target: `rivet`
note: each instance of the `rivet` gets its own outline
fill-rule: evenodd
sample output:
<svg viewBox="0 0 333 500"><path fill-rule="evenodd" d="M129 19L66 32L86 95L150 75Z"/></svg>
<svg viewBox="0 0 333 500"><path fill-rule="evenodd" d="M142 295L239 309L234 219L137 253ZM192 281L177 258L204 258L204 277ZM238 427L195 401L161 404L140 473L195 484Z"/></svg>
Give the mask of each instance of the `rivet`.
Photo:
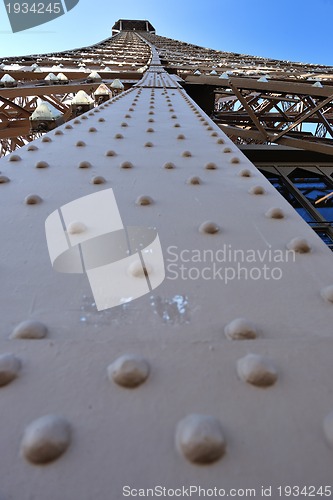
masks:
<svg viewBox="0 0 333 500"><path fill-rule="evenodd" d="M41 141L44 143L48 143L52 142L52 140L49 136L46 136L42 137Z"/></svg>
<svg viewBox="0 0 333 500"><path fill-rule="evenodd" d="M45 168L49 167L49 164L47 162L43 161L40 161L36 163L35 167L38 168Z"/></svg>
<svg viewBox="0 0 333 500"><path fill-rule="evenodd" d="M89 118L85 115L83 115L82 117L81 115L81 120L86 120Z"/></svg>
<svg viewBox="0 0 333 500"><path fill-rule="evenodd" d="M112 157L117 155L115 151L113 150L108 150L105 154L105 156Z"/></svg>
<svg viewBox="0 0 333 500"><path fill-rule="evenodd" d="M240 162L240 161L238 157L235 157L231 158L230 162L233 164L239 164Z"/></svg>
<svg viewBox="0 0 333 500"><path fill-rule="evenodd" d="M218 133L214 131L213 133L212 131L211 135L210 133L211 137L217 137L218 135Z"/></svg>
<svg viewBox="0 0 333 500"><path fill-rule="evenodd" d="M333 285L330 285L322 289L320 293L323 299L327 300L325 301L333 302Z"/></svg>
<svg viewBox="0 0 333 500"><path fill-rule="evenodd" d="M214 417L206 415L194 414L190 414L179 422L176 429L176 447L179 453L192 463L197 464L208 464L216 461L224 455L226 447L226 443L220 422Z"/></svg>
<svg viewBox="0 0 333 500"><path fill-rule="evenodd" d="M184 151L181 156L184 157L192 157L192 153L189 151Z"/></svg>
<svg viewBox="0 0 333 500"><path fill-rule="evenodd" d="M174 126L176 128L180 128L180 124L179 123L175 123Z"/></svg>
<svg viewBox="0 0 333 500"><path fill-rule="evenodd" d="M259 186L254 186L250 188L248 192L251 194L256 195L261 195L265 194L265 189L261 186L257 185Z"/></svg>
<svg viewBox="0 0 333 500"><path fill-rule="evenodd" d="M223 153L231 153L232 152L231 148L227 147L225 149L224 147Z"/></svg>
<svg viewBox="0 0 333 500"><path fill-rule="evenodd" d="M148 118L148 123L153 123L156 121L152 118L150 118L149 120Z"/></svg>
<svg viewBox="0 0 333 500"><path fill-rule="evenodd" d="M171 119L177 119L177 115L173 115L172 114Z"/></svg>
<svg viewBox="0 0 333 500"><path fill-rule="evenodd" d="M46 415L32 422L25 430L21 445L21 453L24 458L30 462L37 465L48 463L60 457L66 450L70 443L71 437L70 426L68 422L62 417L54 415Z"/></svg>
<svg viewBox="0 0 333 500"><path fill-rule="evenodd" d="M27 151L34 151L38 150L38 147L32 144L33 145L29 145L27 149Z"/></svg>
<svg viewBox="0 0 333 500"><path fill-rule="evenodd" d="M72 125L69 124L65 126L65 129L73 129Z"/></svg>
<svg viewBox="0 0 333 500"><path fill-rule="evenodd" d="M78 168L84 169L88 168L92 168L90 167L92 166L90 162L86 161L83 161L79 163Z"/></svg>
<svg viewBox="0 0 333 500"><path fill-rule="evenodd" d="M63 131L61 130L56 130L54 135L60 136L58 135L63 135Z"/></svg>
<svg viewBox="0 0 333 500"><path fill-rule="evenodd" d="M256 386L263 387L267 387L273 385L276 381L278 377L278 374L276 369L272 362L268 359L256 354L248 354L242 358L237 361L237 371L239 378L243 381Z"/></svg>
<svg viewBox="0 0 333 500"><path fill-rule="evenodd" d="M185 139L185 135L183 134L179 134L177 137L178 140L184 140Z"/></svg>
<svg viewBox="0 0 333 500"><path fill-rule="evenodd" d="M287 245L287 249L291 250L297 253L307 253L311 251L311 248L309 244L306 239L296 237L291 240Z"/></svg>
<svg viewBox="0 0 333 500"><path fill-rule="evenodd" d="M15 154L10 156L8 161L13 162L21 161L21 157L18 155Z"/></svg>
<svg viewBox="0 0 333 500"><path fill-rule="evenodd" d="M94 127L90 127L89 130L89 132L97 132L97 129Z"/></svg>
<svg viewBox="0 0 333 500"><path fill-rule="evenodd" d="M142 264L140 260L139 260L132 262L128 269L129 274L134 277L137 278L145 278L152 274L152 268L151 266L147 264L143 265Z"/></svg>
<svg viewBox="0 0 333 500"><path fill-rule="evenodd" d="M85 142L80 140L81 141L77 141L75 145L77 146L75 147L85 147L86 145L86 143Z"/></svg>
<svg viewBox="0 0 333 500"><path fill-rule="evenodd" d="M149 147L149 148L153 147L153 143L149 142L146 142L144 145L144 147Z"/></svg>
<svg viewBox="0 0 333 500"><path fill-rule="evenodd" d="M40 196L33 194L29 194L31 195L26 196L25 201L24 199L25 204L30 205L38 204L42 202L42 198Z"/></svg>
<svg viewBox="0 0 333 500"><path fill-rule="evenodd" d="M239 172L239 176L243 177L247 177L247 178L252 176L252 174L250 170L248 169L243 169Z"/></svg>
<svg viewBox="0 0 333 500"><path fill-rule="evenodd" d="M152 115L154 115L154 113L155 112L151 111L147 114Z"/></svg>
<svg viewBox="0 0 333 500"><path fill-rule="evenodd" d="M145 359L137 355L123 355L110 364L107 369L108 379L123 387L130 388L136 388L147 380L150 370L149 365Z"/></svg>
<svg viewBox="0 0 333 500"><path fill-rule="evenodd" d="M123 135L119 133L118 133L115 135L115 139L123 139Z"/></svg>
<svg viewBox="0 0 333 500"><path fill-rule="evenodd" d="M86 231L87 227L82 222L76 221L72 221L74 222L69 223L67 228L67 232L70 234L80 234Z"/></svg>
<svg viewBox="0 0 333 500"><path fill-rule="evenodd" d="M120 166L121 168L126 169L133 168L133 164L129 161L126 161L122 162Z"/></svg>
<svg viewBox="0 0 333 500"><path fill-rule="evenodd" d="M220 230L220 229L219 225L214 222L208 221L206 221L199 226L199 232L203 233L204 234L215 234L219 232Z"/></svg>
<svg viewBox="0 0 333 500"><path fill-rule="evenodd" d="M18 375L21 368L21 361L11 353L5 353L0 355L0 387L4 386L8 384L14 380Z"/></svg>
<svg viewBox="0 0 333 500"><path fill-rule="evenodd" d="M225 327L224 332L226 337L231 340L238 340L255 339L257 336L257 332L256 328L253 324L246 320L242 318L237 318L231 322Z"/></svg>
<svg viewBox="0 0 333 500"><path fill-rule="evenodd" d="M75 124L79 124L82 122L78 119L75 119L73 123Z"/></svg>
<svg viewBox="0 0 333 500"><path fill-rule="evenodd" d="M219 144L224 144L224 140L222 138L218 138L220 139L217 139L216 143Z"/></svg>
<svg viewBox="0 0 333 500"><path fill-rule="evenodd" d="M164 168L167 169L173 169L175 168L175 164L171 162L167 162L164 164Z"/></svg>
<svg viewBox="0 0 333 500"><path fill-rule="evenodd" d="M0 184L6 183L10 182L10 180L7 176L3 175L0 175Z"/></svg>
<svg viewBox="0 0 333 500"><path fill-rule="evenodd" d="M207 126L207 130L210 131L214 129L210 126Z"/></svg>
<svg viewBox="0 0 333 500"><path fill-rule="evenodd" d="M209 170L213 170L217 169L217 167L216 163L212 162L210 162L205 165L205 169Z"/></svg>
<svg viewBox="0 0 333 500"><path fill-rule="evenodd" d="M129 107L129 111L132 112L135 110L131 107L130 109Z"/></svg>
<svg viewBox="0 0 333 500"><path fill-rule="evenodd" d="M91 184L104 184L106 181L104 177L102 176L95 176L90 180Z"/></svg>
<svg viewBox="0 0 333 500"><path fill-rule="evenodd" d="M153 128L149 128L145 131L148 133L153 133L154 131L154 129Z"/></svg>
<svg viewBox="0 0 333 500"><path fill-rule="evenodd" d="M98 122L105 122L105 119L101 117L101 118L98 119Z"/></svg>
<svg viewBox="0 0 333 500"><path fill-rule="evenodd" d="M126 114L125 117L127 119L131 119L131 115L130 114Z"/></svg>
<svg viewBox="0 0 333 500"><path fill-rule="evenodd" d="M45 337L47 333L47 327L42 323L37 321L31 320L26 320L17 325L12 332L9 339L41 339Z"/></svg>
<svg viewBox="0 0 333 500"><path fill-rule="evenodd" d="M187 184L196 185L202 184L201 183L201 179L197 176L192 176L194 177L190 177L187 181Z"/></svg>
<svg viewBox="0 0 333 500"><path fill-rule="evenodd" d="M144 206L151 205L153 203L153 199L149 196L142 195L137 198L136 203L137 205Z"/></svg>
<svg viewBox="0 0 333 500"><path fill-rule="evenodd" d="M265 214L266 217L276 219L282 219L284 218L284 214L282 210L279 208L270 208Z"/></svg>

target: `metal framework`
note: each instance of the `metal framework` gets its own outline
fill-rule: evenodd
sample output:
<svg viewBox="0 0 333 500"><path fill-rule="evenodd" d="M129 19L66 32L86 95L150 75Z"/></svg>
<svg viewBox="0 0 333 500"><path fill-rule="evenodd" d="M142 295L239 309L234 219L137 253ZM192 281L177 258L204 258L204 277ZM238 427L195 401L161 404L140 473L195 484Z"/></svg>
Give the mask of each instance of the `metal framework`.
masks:
<svg viewBox="0 0 333 500"><path fill-rule="evenodd" d="M108 86L116 78L120 78L127 89L139 80L148 67L152 52L143 39L147 40L156 48L167 71L178 76L180 83L236 144L279 144L329 154L333 153L333 67L320 65L296 63L208 49L156 35L154 27L147 21L118 20L113 27L114 36L92 46L53 54L35 55L19 58L0 59L0 77L9 72L19 83L14 89L0 89L0 155L6 154L34 138L34 134L29 133L29 118L40 99L50 102L63 113L66 121L72 117L69 103L76 92L81 88L91 94L97 87L86 82L90 71L97 71ZM45 78L49 72L60 72L67 74L69 85L46 85ZM142 38L136 36L138 32Z"/></svg>
<svg viewBox="0 0 333 500"><path fill-rule="evenodd" d="M332 145L333 131L332 127L333 119L332 107L333 95L333 87L328 85L323 88L319 88L307 83L293 83L279 81L259 82L254 82L248 79L230 78L223 89L217 91L217 103L214 118L223 130L238 143L244 143L279 144L329 154L333 153Z"/></svg>
<svg viewBox="0 0 333 500"><path fill-rule="evenodd" d="M158 47L162 59L166 62L168 71L176 73L183 81L185 87L203 86L202 92L214 92L216 98L210 102L207 109L224 132L237 144L281 144L302 149L332 154L333 122L332 106L333 98L333 67L274 60L246 55L211 50L149 34L144 36Z"/></svg>
<svg viewBox="0 0 333 500"><path fill-rule="evenodd" d="M47 101L64 114L65 122L73 116L70 105L71 100L78 90L84 90L91 96L100 83L89 82L89 74L94 71L98 72L105 83L110 84L117 78L121 78L126 88L137 82L145 71L151 55L149 47L131 32L121 32L110 38L90 47L58 53L34 55L20 58L4 58L0 60L0 78L9 73L16 81L16 86L12 88L0 88L0 157L37 138L38 134L30 132L29 118L40 101ZM55 84L51 84L44 78L50 73L60 73L66 73L68 80L64 85L59 81Z"/></svg>
<svg viewBox="0 0 333 500"><path fill-rule="evenodd" d="M147 32L123 32L105 43L105 49L118 41L141 50L141 76L124 91L0 159L1 229L0 262L1 281L0 378L1 411L0 500L121 500L125 497L244 497L277 499L292 496L331 497L333 432L332 361L333 287L332 252L195 100L188 93L193 92L209 108L214 106L214 85L187 84L181 60L189 49L176 42L169 43ZM55 105L66 105L69 88L28 86L30 94L12 97L24 121L35 88ZM274 157L261 162L263 171L281 173L278 157L286 154L282 146L265 147L249 144L248 154ZM194 73L199 63L210 71L211 60L228 56L195 47L195 65L188 70L188 78L207 78ZM316 152L286 148L300 163L303 157L326 157ZM327 98L319 87L312 95L315 107ZM87 51L87 67L95 50L105 50L99 45ZM286 116L302 112L296 105L291 111L287 100ZM315 159L308 170L319 176L319 166ZM207 102L195 89L210 90ZM299 180L297 190L309 197ZM97 299L109 307L96 309ZM333 174L333 165L327 165L326 174ZM292 164L285 177L296 169ZM146 233L155 237L147 242Z"/></svg>
<svg viewBox="0 0 333 500"><path fill-rule="evenodd" d="M321 162L312 163L311 161L281 163L272 161L268 163L257 163L256 165L259 170L289 202L295 209L307 222L310 226L333 251L333 205L332 201L333 187L332 175L333 173L333 164ZM298 182L294 180L298 175Z"/></svg>

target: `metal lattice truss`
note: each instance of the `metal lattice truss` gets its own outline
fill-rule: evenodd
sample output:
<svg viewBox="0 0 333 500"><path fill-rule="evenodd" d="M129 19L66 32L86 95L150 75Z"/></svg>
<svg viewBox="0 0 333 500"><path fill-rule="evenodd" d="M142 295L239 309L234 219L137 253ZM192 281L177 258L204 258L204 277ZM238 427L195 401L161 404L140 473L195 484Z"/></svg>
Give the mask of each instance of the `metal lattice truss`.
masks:
<svg viewBox="0 0 333 500"><path fill-rule="evenodd" d="M281 61L208 49L151 34L145 34L145 38L155 45L169 72L176 73L186 84L203 86L215 92L215 104L212 116L222 129L237 143L259 143L264 144L275 143L329 154L333 154L333 115L332 111L333 95L333 67L327 66Z"/></svg>
<svg viewBox="0 0 333 500"><path fill-rule="evenodd" d="M317 87L307 83L276 81L259 82L250 79L230 78L216 93L216 107L214 115L215 120L224 131L238 143L273 143L325 153L333 155L333 86Z"/></svg>
<svg viewBox="0 0 333 500"><path fill-rule="evenodd" d="M0 60L0 78L6 74L10 74L15 80L15 86L8 88L0 88L0 156L6 155L42 134L37 132L31 133L29 118L37 106L42 101L50 102L57 110L62 112L66 121L72 117L70 102L75 94L82 89L91 96L101 82L96 83L89 81L89 74L94 71L98 72L104 83L111 84L114 79L119 78L130 86L138 81L148 66L151 55L150 47L131 32L121 32L113 37L93 46L65 52L50 54L36 55L20 58L9 58ZM60 72L64 73L68 79L67 84L51 84L44 79L50 73L56 74Z"/></svg>
<svg viewBox="0 0 333 500"><path fill-rule="evenodd" d="M188 76L192 76L194 71L198 71L202 75L198 75L197 82L200 83L200 77L219 75L224 72L231 76L238 76L256 78L267 76L271 78L286 80L328 80L333 80L333 67L315 64L286 61L217 50L210 49L187 43L148 33L143 33L144 38L154 45L158 50L159 56L170 72L177 72L185 81Z"/></svg>
<svg viewBox="0 0 333 500"><path fill-rule="evenodd" d="M0 89L0 157L37 137L30 132L29 117L41 100L49 102L64 115L65 121L72 117L70 102L77 91L83 89L91 96L99 84L89 81L88 75L95 70L107 86L116 78L121 79L127 89L137 82L148 67L152 57L152 47L155 47L163 64L169 73L176 74L181 85L194 87L202 93L209 91L213 96L212 104L205 111L210 113L216 122L236 143L243 144L259 143L264 144L276 143L333 155L333 68L329 66L282 61L209 49L163 37L147 31L121 31L112 37L92 46L64 52L0 60L0 78L8 72L17 82L17 87ZM68 84L51 84L44 79L51 72L65 74L68 79Z"/></svg>
<svg viewBox="0 0 333 500"><path fill-rule="evenodd" d="M0 100L0 133L1 153L4 155L18 148L42 135L40 132L31 132L29 118L36 107L39 99L43 101L48 102L64 114L67 119L71 116L70 108L63 101L72 97L68 92L68 88L66 86L66 93L54 94L49 94L43 89L26 89L17 96L17 89L6 89L1 91Z"/></svg>

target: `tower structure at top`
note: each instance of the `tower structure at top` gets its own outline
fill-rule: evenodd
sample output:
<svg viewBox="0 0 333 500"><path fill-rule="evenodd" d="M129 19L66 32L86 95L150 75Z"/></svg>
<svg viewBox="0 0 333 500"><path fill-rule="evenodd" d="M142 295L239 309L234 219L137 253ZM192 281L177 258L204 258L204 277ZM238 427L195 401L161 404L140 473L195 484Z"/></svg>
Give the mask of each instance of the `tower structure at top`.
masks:
<svg viewBox="0 0 333 500"><path fill-rule="evenodd" d="M146 32L154 34L156 33L155 29L151 23L147 20L136 20L120 19L113 25L112 30L112 35L116 35L122 31L135 31Z"/></svg>

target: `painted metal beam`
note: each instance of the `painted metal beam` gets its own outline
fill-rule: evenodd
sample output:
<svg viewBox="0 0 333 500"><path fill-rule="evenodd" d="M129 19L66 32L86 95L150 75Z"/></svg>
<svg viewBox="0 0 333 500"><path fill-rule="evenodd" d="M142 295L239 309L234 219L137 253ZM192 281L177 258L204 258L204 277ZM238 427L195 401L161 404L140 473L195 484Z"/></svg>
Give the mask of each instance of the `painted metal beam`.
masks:
<svg viewBox="0 0 333 500"><path fill-rule="evenodd" d="M210 495L214 488L224 496L236 494L277 498L288 493L287 485L330 488L332 473L332 346L333 296L332 253L327 247L232 142L179 85L177 77L164 71L156 48L151 45L151 65L141 81L123 93L0 160L1 180L0 247L2 316L0 346L2 441L0 494L5 498L48 500L99 500L148 495L160 488L199 498L198 488ZM49 255L66 254L72 264L88 262L85 244L117 223L158 233L164 256L165 280L154 287L161 273L161 258L155 259L153 247L137 256L129 250L115 262L99 262L98 268L85 266L88 274L63 274L53 269ZM124 299L118 306L98 311L94 294L104 288L90 288L88 275L94 269L109 290L106 301L115 296ZM134 243L128 228L126 237L108 250L118 253ZM99 241L94 259L107 259L103 240ZM45 220L51 216L54 229L46 243ZM137 287L146 287L140 298L132 299Z"/></svg>

